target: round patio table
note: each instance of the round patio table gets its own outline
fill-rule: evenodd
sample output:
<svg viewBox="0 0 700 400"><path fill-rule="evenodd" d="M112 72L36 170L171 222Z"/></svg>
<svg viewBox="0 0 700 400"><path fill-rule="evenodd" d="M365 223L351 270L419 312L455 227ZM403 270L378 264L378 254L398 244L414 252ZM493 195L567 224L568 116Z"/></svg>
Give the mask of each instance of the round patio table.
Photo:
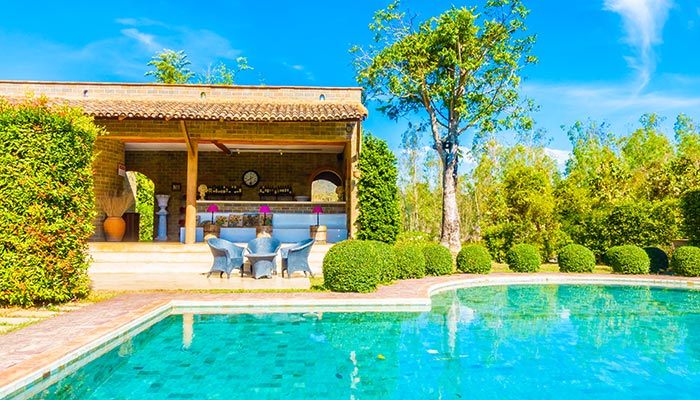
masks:
<svg viewBox="0 0 700 400"><path fill-rule="evenodd" d="M272 278L273 270L276 274L276 269L274 264L274 260L277 255L276 253L260 253L256 254L245 254L251 265L251 271L253 278L258 279L264 277Z"/></svg>

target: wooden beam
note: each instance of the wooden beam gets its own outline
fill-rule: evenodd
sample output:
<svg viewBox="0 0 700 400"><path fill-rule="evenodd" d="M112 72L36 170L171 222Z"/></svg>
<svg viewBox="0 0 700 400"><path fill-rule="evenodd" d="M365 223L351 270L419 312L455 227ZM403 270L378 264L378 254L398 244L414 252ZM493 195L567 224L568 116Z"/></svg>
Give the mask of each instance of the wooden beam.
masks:
<svg viewBox="0 0 700 400"><path fill-rule="evenodd" d="M231 153L230 149L223 144L217 141L211 141L212 145L213 144L223 152L228 155L232 154Z"/></svg>
<svg viewBox="0 0 700 400"><path fill-rule="evenodd" d="M185 121L180 121L180 125L186 140L188 153L187 168L186 195L185 230L185 244L193 244L196 240L196 211L198 163L198 151L197 142L190 138Z"/></svg>

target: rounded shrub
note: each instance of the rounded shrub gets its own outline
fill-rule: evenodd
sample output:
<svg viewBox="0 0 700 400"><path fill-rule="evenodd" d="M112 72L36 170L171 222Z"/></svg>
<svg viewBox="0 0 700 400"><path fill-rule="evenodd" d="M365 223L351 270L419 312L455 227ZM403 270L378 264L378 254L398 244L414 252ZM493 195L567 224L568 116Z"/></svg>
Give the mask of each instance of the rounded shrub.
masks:
<svg viewBox="0 0 700 400"><path fill-rule="evenodd" d="M539 269L542 262L540 254L536 247L529 244L519 244L512 247L506 254L506 261L510 270L517 272L537 272Z"/></svg>
<svg viewBox="0 0 700 400"><path fill-rule="evenodd" d="M558 260L559 270L562 272L592 272L595 266L595 256L593 252L584 246L576 244L570 244L560 249L558 253Z"/></svg>
<svg viewBox="0 0 700 400"><path fill-rule="evenodd" d="M650 260L650 271L653 273L659 273L668 269L669 265L669 260L667 254L662 250L656 247L645 247L643 250L645 251Z"/></svg>
<svg viewBox="0 0 700 400"><path fill-rule="evenodd" d="M364 293L376 290L378 284L388 275L387 271L395 269L396 261L395 256L390 246L384 243L374 241L346 240L331 247L325 256L323 262L323 268L324 284L329 290L339 292L357 292Z"/></svg>
<svg viewBox="0 0 700 400"><path fill-rule="evenodd" d="M426 272L426 259L420 247L414 244L396 244L393 249L396 256L397 272L395 279L406 279L421 278L425 276Z"/></svg>
<svg viewBox="0 0 700 400"><path fill-rule="evenodd" d="M436 276L453 274L454 270L452 256L450 250L441 244L430 244L423 246L422 251L425 257L426 263L426 275L432 275Z"/></svg>
<svg viewBox="0 0 700 400"><path fill-rule="evenodd" d="M675 275L677 275L693 277L700 276L700 248L693 246L683 246L674 251L670 265Z"/></svg>
<svg viewBox="0 0 700 400"><path fill-rule="evenodd" d="M632 245L625 245L621 246L615 246L608 249L605 255L606 262L613 270L613 272L623 274L648 274L650 267L650 260L645 251L640 247Z"/></svg>
<svg viewBox="0 0 700 400"><path fill-rule="evenodd" d="M457 266L457 270L467 273L482 274L488 274L491 270L491 257L488 251L484 246L474 244L472 245L468 245L462 248L458 254L456 260Z"/></svg>

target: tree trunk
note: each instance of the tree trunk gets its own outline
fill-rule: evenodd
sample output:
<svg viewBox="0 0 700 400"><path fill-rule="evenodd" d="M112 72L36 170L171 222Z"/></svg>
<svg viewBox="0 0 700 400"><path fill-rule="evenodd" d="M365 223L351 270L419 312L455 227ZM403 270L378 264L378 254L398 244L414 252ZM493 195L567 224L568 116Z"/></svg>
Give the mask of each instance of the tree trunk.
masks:
<svg viewBox="0 0 700 400"><path fill-rule="evenodd" d="M455 143L452 147L441 152L441 157L443 165L443 175L442 179L443 191L443 196L442 200L443 208L441 243L450 249L453 254L458 253L461 248L460 220L459 216L457 198L456 196L458 167L457 146Z"/></svg>

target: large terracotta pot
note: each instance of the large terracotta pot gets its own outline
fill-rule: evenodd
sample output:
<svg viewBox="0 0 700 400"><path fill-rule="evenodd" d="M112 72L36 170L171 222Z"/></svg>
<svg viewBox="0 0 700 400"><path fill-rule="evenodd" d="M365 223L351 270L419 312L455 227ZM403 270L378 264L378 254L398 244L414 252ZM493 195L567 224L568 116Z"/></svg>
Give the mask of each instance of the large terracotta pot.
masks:
<svg viewBox="0 0 700 400"><path fill-rule="evenodd" d="M103 228L104 230L106 241L111 242L117 242L122 241L125 234L126 228L126 224L125 220L121 217L107 217L104 222Z"/></svg>

